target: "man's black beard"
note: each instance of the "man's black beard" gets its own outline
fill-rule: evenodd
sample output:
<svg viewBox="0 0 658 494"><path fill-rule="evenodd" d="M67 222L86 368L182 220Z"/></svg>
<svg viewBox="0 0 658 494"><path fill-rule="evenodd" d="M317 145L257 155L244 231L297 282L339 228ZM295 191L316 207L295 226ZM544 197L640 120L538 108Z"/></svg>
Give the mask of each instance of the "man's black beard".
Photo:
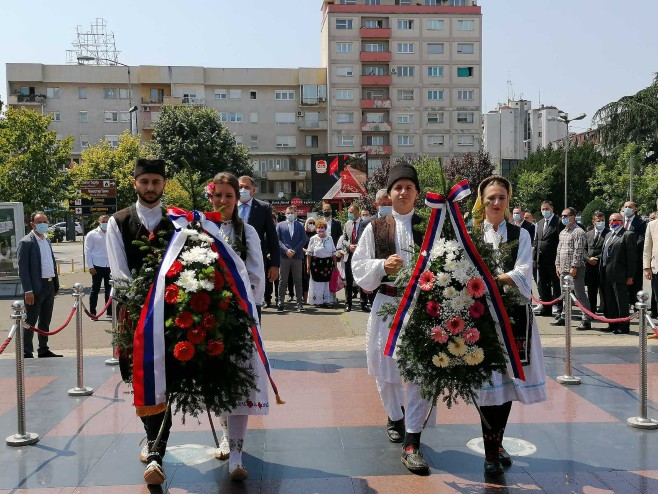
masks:
<svg viewBox="0 0 658 494"><path fill-rule="evenodd" d="M137 193L137 194L140 200L145 204L151 205L156 203L159 202L163 194L163 193L158 194L156 199L152 200L148 199L138 192Z"/></svg>

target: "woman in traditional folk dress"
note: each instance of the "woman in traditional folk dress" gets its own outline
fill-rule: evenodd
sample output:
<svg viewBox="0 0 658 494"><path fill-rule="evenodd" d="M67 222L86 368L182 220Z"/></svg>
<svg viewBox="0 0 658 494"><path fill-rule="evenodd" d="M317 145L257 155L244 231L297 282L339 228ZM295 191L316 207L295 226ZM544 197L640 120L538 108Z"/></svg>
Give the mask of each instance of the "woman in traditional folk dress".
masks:
<svg viewBox="0 0 658 494"><path fill-rule="evenodd" d="M325 220L319 218L315 221L317 234L309 240L306 259L307 269L310 274L310 278L307 304L314 305L328 306L336 302L336 295L329 290L329 283L333 270L337 268L336 249L331 236L327 234L327 224Z"/></svg>
<svg viewBox="0 0 658 494"><path fill-rule="evenodd" d="M238 217L237 202L240 196L238 179L230 173L219 173L213 178L214 188L210 200L215 211L221 211L224 220L219 227L221 236L236 252L243 260L248 272L254 299L256 304L261 304L264 296L265 280L263 276L264 270L259 236L255 229ZM231 480L246 480L248 474L242 463L242 452L247 429L249 415L266 415L269 409L268 382L266 371L257 351L255 349L250 364L256 376L257 388L252 390L247 399L236 408L219 418L224 435L215 454L216 458L223 460L229 458L229 472Z"/></svg>
<svg viewBox="0 0 658 494"><path fill-rule="evenodd" d="M308 247L310 240L316 233L315 218L307 218L304 225L305 231L307 238L305 244L303 248L304 255L306 256ZM303 299L307 301L308 295L310 277L310 273L307 267L306 259L302 264L303 269L302 274L302 283Z"/></svg>
<svg viewBox="0 0 658 494"><path fill-rule="evenodd" d="M512 459L502 446L503 436L513 401L529 404L546 401L546 379L543 354L537 325L530 306L532 275L531 239L527 231L507 221L512 191L510 183L504 177L492 176L482 181L478 189L478 198L474 207L474 226L484 228L484 240L493 245L495 250L499 250L501 243L511 242L511 256L503 270L491 273L501 282L519 293L520 305L505 308L513 322L513 332L525 376L525 381L513 378L507 373L493 372L491 385L486 385L479 390L477 401L489 427L482 420L482 427L485 451L484 472L488 475L501 475L512 463Z"/></svg>

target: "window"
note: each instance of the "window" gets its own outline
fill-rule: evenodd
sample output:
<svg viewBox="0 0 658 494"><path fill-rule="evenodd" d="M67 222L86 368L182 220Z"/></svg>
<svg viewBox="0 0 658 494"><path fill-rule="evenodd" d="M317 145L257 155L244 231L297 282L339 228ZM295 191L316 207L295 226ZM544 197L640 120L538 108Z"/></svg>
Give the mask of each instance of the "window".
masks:
<svg viewBox="0 0 658 494"><path fill-rule="evenodd" d="M281 100L279 101L288 100L294 100L295 98L295 91L293 90L275 90L275 100Z"/></svg>
<svg viewBox="0 0 658 494"><path fill-rule="evenodd" d="M428 124L437 123L444 123L444 113L442 112L431 112L427 114L427 122Z"/></svg>
<svg viewBox="0 0 658 494"><path fill-rule="evenodd" d="M474 43L457 43L457 53L460 54L474 54Z"/></svg>
<svg viewBox="0 0 658 494"><path fill-rule="evenodd" d="M397 100L401 101L406 100L413 100L414 98L414 90L412 89L400 89L398 90L397 91Z"/></svg>
<svg viewBox="0 0 658 494"><path fill-rule="evenodd" d="M229 115L229 121L232 123L242 123L243 121L243 113L241 112L230 112Z"/></svg>
<svg viewBox="0 0 658 494"><path fill-rule="evenodd" d="M80 111L79 114L79 122L82 123L88 123L88 112L86 111Z"/></svg>
<svg viewBox="0 0 658 494"><path fill-rule="evenodd" d="M364 51L367 52L384 52L384 48L385 48L383 43L366 43L364 46Z"/></svg>
<svg viewBox="0 0 658 494"><path fill-rule="evenodd" d="M363 75L368 76L381 76L385 75L385 68L381 66L364 66L363 69Z"/></svg>
<svg viewBox="0 0 658 494"><path fill-rule="evenodd" d="M80 146L81 150L85 150L88 149L89 145L89 139L88 135L80 135Z"/></svg>
<svg viewBox="0 0 658 494"><path fill-rule="evenodd" d="M412 0L395 0L395 5L408 6L412 5Z"/></svg>
<svg viewBox="0 0 658 494"><path fill-rule="evenodd" d="M369 89L365 90L365 99L382 99L385 97L383 89Z"/></svg>
<svg viewBox="0 0 658 494"><path fill-rule="evenodd" d="M118 90L115 88L105 88L103 89L104 95L104 99L117 99L118 95Z"/></svg>
<svg viewBox="0 0 658 494"><path fill-rule="evenodd" d="M427 46L427 53L430 54L444 54L444 43L428 43Z"/></svg>
<svg viewBox="0 0 658 494"><path fill-rule="evenodd" d="M130 113L125 111L121 111L119 115L120 119L120 122L126 123L130 122Z"/></svg>
<svg viewBox="0 0 658 494"><path fill-rule="evenodd" d="M353 66L338 66L340 67L336 67L335 74L339 77L349 77L353 76Z"/></svg>
<svg viewBox="0 0 658 494"><path fill-rule="evenodd" d="M444 73L444 67L442 66L428 66L427 71L428 77L443 77Z"/></svg>
<svg viewBox="0 0 658 494"><path fill-rule="evenodd" d="M276 146L277 148L288 147L296 147L296 136L276 136Z"/></svg>
<svg viewBox="0 0 658 494"><path fill-rule="evenodd" d="M305 146L308 148L318 148L319 144L319 139L317 135L307 135L305 138Z"/></svg>
<svg viewBox="0 0 658 494"><path fill-rule="evenodd" d="M117 135L105 135L105 139L109 144L112 149L116 149L118 147L119 143L119 136Z"/></svg>
<svg viewBox="0 0 658 494"><path fill-rule="evenodd" d="M414 144L414 136L410 135L398 135L398 146L413 146Z"/></svg>
<svg viewBox="0 0 658 494"><path fill-rule="evenodd" d="M384 144L384 136L366 136L365 141L365 145L370 146L383 146Z"/></svg>
<svg viewBox="0 0 658 494"><path fill-rule="evenodd" d="M355 138L356 137L352 136L339 135L338 138L338 146L341 147L353 147Z"/></svg>
<svg viewBox="0 0 658 494"><path fill-rule="evenodd" d="M410 124L414 123L414 114L412 113L401 113L397 115L397 123L400 124Z"/></svg>
<svg viewBox="0 0 658 494"><path fill-rule="evenodd" d="M460 100L473 100L474 98L474 90L458 90L457 93L457 99Z"/></svg>
<svg viewBox="0 0 658 494"><path fill-rule="evenodd" d="M443 100L444 98L444 91L442 90L428 90L427 95L428 100Z"/></svg>
<svg viewBox="0 0 658 494"><path fill-rule="evenodd" d="M457 77L473 77L473 75L474 67L457 67Z"/></svg>
<svg viewBox="0 0 658 494"><path fill-rule="evenodd" d="M430 30L438 30L436 31L444 30L445 26L445 20L431 19L427 21L427 29Z"/></svg>
<svg viewBox="0 0 658 494"><path fill-rule="evenodd" d="M336 53L352 53L353 51L353 44L350 42L337 42L336 45Z"/></svg>
<svg viewBox="0 0 658 494"><path fill-rule="evenodd" d="M256 135L251 135L250 138L250 148L258 148L258 136Z"/></svg>
<svg viewBox="0 0 658 494"><path fill-rule="evenodd" d="M413 66L398 66L396 70L396 73L398 77L413 77L415 73L415 67Z"/></svg>
<svg viewBox="0 0 658 494"><path fill-rule="evenodd" d="M437 6L437 0L424 0L424 5L427 6Z"/></svg>
<svg viewBox="0 0 658 494"><path fill-rule="evenodd" d="M383 20L373 19L368 19L363 21L363 28L376 29L380 29L384 27L384 23Z"/></svg>
<svg viewBox="0 0 658 494"><path fill-rule="evenodd" d="M61 121L61 113L59 112L49 112L50 117L51 115L51 120L55 122L57 122Z"/></svg>
<svg viewBox="0 0 658 494"><path fill-rule="evenodd" d="M386 114L377 112L378 113L369 112L364 115L364 121L368 123L381 123L385 122L385 115Z"/></svg>
<svg viewBox="0 0 658 494"><path fill-rule="evenodd" d="M240 89L233 89L229 90L229 99L232 100L238 100L242 99L242 90Z"/></svg>
<svg viewBox="0 0 658 494"><path fill-rule="evenodd" d="M352 25L353 23L352 19L336 19L336 29L342 29L340 30L348 29L352 29Z"/></svg>
<svg viewBox="0 0 658 494"><path fill-rule="evenodd" d="M47 98L51 98L56 99L60 98L60 88L58 87L47 87L47 89L46 94Z"/></svg>
<svg viewBox="0 0 658 494"><path fill-rule="evenodd" d="M466 0L450 0L449 3L450 6L466 6Z"/></svg>
<svg viewBox="0 0 658 494"><path fill-rule="evenodd" d="M277 125L282 124L294 124L296 120L296 116L295 113L291 112L281 113L277 112L275 115L275 122Z"/></svg>
<svg viewBox="0 0 658 494"><path fill-rule="evenodd" d="M414 43L398 43L397 46L397 53L414 53Z"/></svg>
<svg viewBox="0 0 658 494"><path fill-rule="evenodd" d="M365 5L380 5L380 0L365 0Z"/></svg>
<svg viewBox="0 0 658 494"><path fill-rule="evenodd" d="M431 147L443 146L444 144L444 137L446 136L440 135L429 135L427 141L428 146Z"/></svg>
<svg viewBox="0 0 658 494"><path fill-rule="evenodd" d="M153 103L163 103L164 99L164 89L156 88L151 88L150 91L150 102Z"/></svg>
<svg viewBox="0 0 658 494"><path fill-rule="evenodd" d="M251 112L250 115L250 123L258 123L258 113L256 112Z"/></svg>
<svg viewBox="0 0 658 494"><path fill-rule="evenodd" d="M473 146L474 144L474 136L472 135L459 135L457 141L457 145L460 146Z"/></svg>
<svg viewBox="0 0 658 494"><path fill-rule="evenodd" d="M412 30L413 28L413 20L405 19L398 19L397 22L397 29L402 30Z"/></svg>
<svg viewBox="0 0 658 494"><path fill-rule="evenodd" d="M221 122L223 123L227 123L228 121L228 113L226 112L218 112L219 117Z"/></svg>
<svg viewBox="0 0 658 494"><path fill-rule="evenodd" d="M250 91L250 100L256 100L257 98L257 91Z"/></svg>
<svg viewBox="0 0 658 494"><path fill-rule="evenodd" d="M335 96L337 100L353 100L354 98L354 90L352 89L337 89L335 93Z"/></svg>
<svg viewBox="0 0 658 494"><path fill-rule="evenodd" d="M105 123L109 123L118 122L119 120L119 112L115 111L105 111L104 114L104 119Z"/></svg>
<svg viewBox="0 0 658 494"><path fill-rule="evenodd" d="M354 113L352 112L346 112L342 113L338 113L337 116L336 121L338 124L347 123L353 123L354 121Z"/></svg>
<svg viewBox="0 0 658 494"><path fill-rule="evenodd" d="M325 84L302 84L301 87L301 103L311 105L326 101L326 96L327 96Z"/></svg>
<svg viewBox="0 0 658 494"><path fill-rule="evenodd" d="M87 88L85 87L79 87L78 89L79 95L79 99L87 99Z"/></svg>
<svg viewBox="0 0 658 494"><path fill-rule="evenodd" d="M457 122L460 123L473 123L474 121L474 113L472 112L458 112L457 115Z"/></svg>
<svg viewBox="0 0 658 494"><path fill-rule="evenodd" d="M119 99L130 99L130 93L128 89L120 89L119 92Z"/></svg>
<svg viewBox="0 0 658 494"><path fill-rule="evenodd" d="M338 4L349 5L356 5L356 0L339 0Z"/></svg>
<svg viewBox="0 0 658 494"><path fill-rule="evenodd" d="M457 23L457 30L460 31L473 31L475 28L475 24L474 20L458 20Z"/></svg>
<svg viewBox="0 0 658 494"><path fill-rule="evenodd" d="M214 89L213 99L216 100L224 100L228 98L228 91L225 89L216 89L215 91Z"/></svg>

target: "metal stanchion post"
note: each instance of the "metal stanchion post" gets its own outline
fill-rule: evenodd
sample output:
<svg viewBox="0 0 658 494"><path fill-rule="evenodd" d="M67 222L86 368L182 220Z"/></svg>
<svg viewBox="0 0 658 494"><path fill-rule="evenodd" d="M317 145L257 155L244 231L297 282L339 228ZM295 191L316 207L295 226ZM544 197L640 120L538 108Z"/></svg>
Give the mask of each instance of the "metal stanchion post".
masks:
<svg viewBox="0 0 658 494"><path fill-rule="evenodd" d="M112 287L111 294L112 300L111 304L112 310L112 333L116 335L118 313L117 312L117 308L118 304L115 298L114 294L115 292L113 279L110 279L110 283ZM113 340L112 345L112 357L105 360L105 365L119 365L119 360L116 356L116 349Z"/></svg>
<svg viewBox="0 0 658 494"><path fill-rule="evenodd" d="M630 427L644 429L654 429L658 428L658 421L653 419L647 418L647 313L649 293L645 291L640 291L637 295L638 302L635 305L639 312L639 328L640 350L640 397L639 416L628 418L627 423Z"/></svg>
<svg viewBox="0 0 658 494"><path fill-rule="evenodd" d="M23 331L23 324L25 316L23 301L15 301L12 305L12 313L11 318L16 326L15 338L16 354L17 403L18 429L17 433L6 438L6 444L9 446L21 446L34 444L39 441L39 436L35 433L26 432L25 396L24 379L24 354Z"/></svg>
<svg viewBox="0 0 658 494"><path fill-rule="evenodd" d="M83 350L82 327L82 309L83 285L75 282L73 295L76 300L76 339L77 373L77 387L68 390L68 396L87 396L93 394L93 388L85 387L83 383Z"/></svg>
<svg viewBox="0 0 658 494"><path fill-rule="evenodd" d="M565 375L557 377L557 382L566 385L576 385L581 383L581 379L572 375L571 360L571 333L572 311L572 304L571 295L574 285L573 277L569 275L564 275L562 281L562 286L565 326L565 338L566 354Z"/></svg>

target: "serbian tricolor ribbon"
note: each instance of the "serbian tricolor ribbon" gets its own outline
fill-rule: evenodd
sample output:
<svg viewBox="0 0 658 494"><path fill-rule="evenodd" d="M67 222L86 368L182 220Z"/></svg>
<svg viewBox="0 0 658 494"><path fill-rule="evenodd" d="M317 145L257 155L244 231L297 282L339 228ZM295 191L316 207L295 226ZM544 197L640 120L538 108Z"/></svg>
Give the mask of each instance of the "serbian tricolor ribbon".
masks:
<svg viewBox="0 0 658 494"><path fill-rule="evenodd" d="M417 301L420 275L425 271L428 263L432 246L442 230L446 215L444 211L445 205L458 242L482 278L490 295L487 299L490 313L499 328L499 338L502 342L508 354L511 374L516 378L525 380L523 369L514 340L511 324L503 303L496 281L476 249L466 227L465 222L457 203L471 194L467 180L463 180L453 186L446 197L429 191L426 195L425 203L431 210L430 218L420 251L419 256L392 323L384 351L385 355L393 357L398 338L408 323Z"/></svg>
<svg viewBox="0 0 658 494"><path fill-rule="evenodd" d="M197 211L186 211L180 208L168 207L167 213L175 228L154 281L150 288L136 328L134 340L133 373L134 402L138 416L151 415L163 411L166 407L165 343L164 338L164 299L165 277L169 269L180 253L188 237L187 225L193 221L199 222L204 232L213 237L212 249L219 254L218 263L223 269L227 285L234 294L239 305L255 322L250 329L254 344L275 394L277 403L283 403L271 375L271 369L267 355L264 349L260 332L260 324L246 266L242 260L220 235L218 223L221 223L221 213L205 213Z"/></svg>

